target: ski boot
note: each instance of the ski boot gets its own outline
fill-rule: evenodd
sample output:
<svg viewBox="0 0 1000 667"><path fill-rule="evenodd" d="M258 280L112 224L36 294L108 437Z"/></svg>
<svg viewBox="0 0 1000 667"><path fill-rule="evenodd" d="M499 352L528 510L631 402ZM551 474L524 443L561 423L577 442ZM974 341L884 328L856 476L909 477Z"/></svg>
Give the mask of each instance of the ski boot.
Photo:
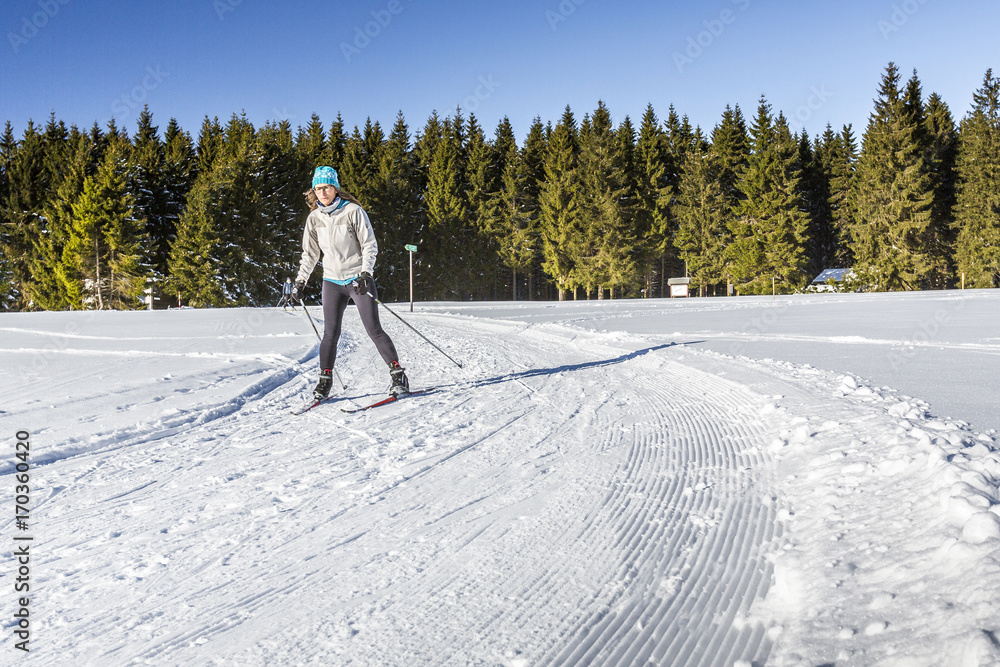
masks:
<svg viewBox="0 0 1000 667"><path fill-rule="evenodd" d="M332 385L332 369L323 369L320 373L320 378L318 383L314 390L313 395L317 400L321 400L325 398L329 395Z"/></svg>
<svg viewBox="0 0 1000 667"><path fill-rule="evenodd" d="M389 392L391 396L404 396L409 393L409 389L408 380L403 369L397 361L392 361L390 365L391 386Z"/></svg>

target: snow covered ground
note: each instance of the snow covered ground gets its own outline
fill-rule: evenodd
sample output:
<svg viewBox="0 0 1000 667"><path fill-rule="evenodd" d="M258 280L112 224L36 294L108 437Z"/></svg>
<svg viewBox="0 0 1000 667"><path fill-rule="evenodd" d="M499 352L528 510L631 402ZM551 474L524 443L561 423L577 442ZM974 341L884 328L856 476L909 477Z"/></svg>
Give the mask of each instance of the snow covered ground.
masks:
<svg viewBox="0 0 1000 667"><path fill-rule="evenodd" d="M414 387L436 386L437 392L348 416L338 408L372 401L387 388L389 375L349 309L337 367L349 386L340 400L292 417L316 379L316 337L302 315L267 309L0 314L0 422L7 445L0 464L4 504L0 589L3 631L0 664L49 665L822 665L1000 665L1000 449L995 441L1000 370L1000 290L933 293L545 303L442 303L392 307L464 365L461 370L383 311ZM25 531L16 527L16 433L30 432L30 517ZM19 598L28 594L30 654L15 649ZM29 593L16 593L17 551L30 544Z"/></svg>

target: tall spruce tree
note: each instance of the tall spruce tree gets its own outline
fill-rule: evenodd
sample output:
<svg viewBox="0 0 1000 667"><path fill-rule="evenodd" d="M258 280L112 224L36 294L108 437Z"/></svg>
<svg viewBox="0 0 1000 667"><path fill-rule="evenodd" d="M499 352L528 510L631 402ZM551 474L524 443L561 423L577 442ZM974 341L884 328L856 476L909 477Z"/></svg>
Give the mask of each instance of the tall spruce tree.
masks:
<svg viewBox="0 0 1000 667"><path fill-rule="evenodd" d="M12 259L8 258L6 250L6 240L12 225L7 216L7 204L10 191L10 168L17 146L11 122L7 120L3 134L0 138L0 310L7 311L14 307L14 294L11 267Z"/></svg>
<svg viewBox="0 0 1000 667"><path fill-rule="evenodd" d="M832 267L831 263L836 247L836 238L833 227L829 201L829 159L825 152L825 145L820 137L812 142L804 129L798 136L798 155L795 168L800 175L799 188L803 209L810 221L807 254L809 261L808 272L809 276L815 276L826 268ZM832 136L832 131L828 124L825 136Z"/></svg>
<svg viewBox="0 0 1000 667"><path fill-rule="evenodd" d="M578 168L580 148L577 123L568 104L561 118L548 137L545 164L545 180L541 188L539 199L540 205L539 219L542 244L542 268L555 281L560 301L564 300L568 290L573 290L575 296L578 279L577 264L583 251L584 235L581 206L582 202L582 190Z"/></svg>
<svg viewBox="0 0 1000 667"><path fill-rule="evenodd" d="M256 146L261 166L259 181L253 188L261 195L263 223L268 232L267 242L262 245L261 262L266 264L268 281L262 291L262 299L270 299L270 303L276 303L283 279L295 276L298 266L304 217L303 182L299 179L300 167L290 123L287 119L267 124L257 133Z"/></svg>
<svg viewBox="0 0 1000 667"><path fill-rule="evenodd" d="M429 169L434 157L438 144L444 139L444 123L436 110L428 118L423 129L416 138L414 149L414 154L417 171L419 190L424 191L427 186Z"/></svg>
<svg viewBox="0 0 1000 667"><path fill-rule="evenodd" d="M383 196L384 206L378 235L379 251L378 264L376 268L380 297L387 300L398 300L408 296L408 257L405 246L416 242L421 233L419 212L421 192L417 186L409 130L402 112L400 110L381 155L380 172L380 182L384 183L385 191Z"/></svg>
<svg viewBox="0 0 1000 667"><path fill-rule="evenodd" d="M435 232L431 228L427 197L430 168L438 146L444 138L444 123L436 110L431 113L423 127L416 135L412 152L413 168L411 186L419 195L415 212L415 225L419 233L415 238L409 240L421 249L414 259L414 279L416 291L424 298L432 298L432 261L427 251L431 249Z"/></svg>
<svg viewBox="0 0 1000 667"><path fill-rule="evenodd" d="M524 191L523 210L527 218L527 225L531 230L532 260L524 269L527 275L527 299L531 300L541 293L536 287L535 277L547 289L550 283L540 265L541 247L539 224L541 206L540 199L541 190L545 179L545 158L547 151L547 141L545 129L540 118L536 117L533 121L521 149L520 158Z"/></svg>
<svg viewBox="0 0 1000 667"><path fill-rule="evenodd" d="M494 194L497 182L495 149L485 138L485 133L474 114L470 114L465 135L465 155L466 159L464 191L466 203L467 219L465 250L466 264L469 268L470 283L480 298L496 298L498 283L503 280L499 267L499 260L496 243L489 230L492 221L496 215Z"/></svg>
<svg viewBox="0 0 1000 667"><path fill-rule="evenodd" d="M496 180L493 147L486 141L485 132L473 113L469 119L469 125L467 133L467 160L465 194L471 223L480 230L487 231L492 220L495 216L493 195Z"/></svg>
<svg viewBox="0 0 1000 667"><path fill-rule="evenodd" d="M88 135L94 148L94 163L93 167L95 172L101 156L110 144L112 140L116 135L110 135L106 133L100 128L99 124L95 122L91 127Z"/></svg>
<svg viewBox="0 0 1000 667"><path fill-rule="evenodd" d="M424 198L426 203L428 223L422 243L424 250L421 255L424 272L423 281L432 298L466 299L471 297L470 285L458 276L467 277L472 271L469 262L471 249L465 242L469 240L469 218L465 193L466 175L463 120L460 115L443 121L441 138L437 141L428 169L428 180Z"/></svg>
<svg viewBox="0 0 1000 667"><path fill-rule="evenodd" d="M948 106L937 93L931 93L924 108L925 134L927 146L927 159L933 193L933 203L931 211L931 244L934 253L949 264L946 275L938 275L935 287L946 288L955 272L952 262L955 237L952 217L956 201L956 163L958 139L957 129Z"/></svg>
<svg viewBox="0 0 1000 667"><path fill-rule="evenodd" d="M162 212L164 227L168 232L168 248L163 259L164 263L162 268L164 277L169 274L169 259L172 248L176 240L179 221L195 177L196 159L195 150L190 135L182 130L176 120L171 118L164 133L164 158L163 165L164 173L162 181L163 193L163 208Z"/></svg>
<svg viewBox="0 0 1000 667"><path fill-rule="evenodd" d="M720 176L722 169L718 156L703 142L701 146L686 150L674 209L679 224L674 239L679 256L684 262L692 287L702 293L709 287L724 281L725 263L725 250L730 242L730 233L727 224L729 218L730 202L722 188Z"/></svg>
<svg viewBox="0 0 1000 667"><path fill-rule="evenodd" d="M777 150L779 168L776 172L775 189L780 212L771 222L766 250L766 255L785 291L796 291L806 286L811 279L809 248L815 247L811 237L813 226L803 194L807 190L802 181L804 168L797 138L791 133L787 119L780 111L775 122L775 146Z"/></svg>
<svg viewBox="0 0 1000 667"><path fill-rule="evenodd" d="M76 132L73 138L75 149L64 165L63 177L43 206L43 213L46 223L46 233L34 238L34 251L30 260L31 279L25 286L32 300L38 307L48 310L57 310L79 308L82 304L71 299L68 278L63 260L63 252L74 224L74 207L83 195L85 182L96 173L95 156L96 149L89 135Z"/></svg>
<svg viewBox="0 0 1000 667"><path fill-rule="evenodd" d="M53 217L53 194L59 192L67 179L74 180L70 165L73 160L79 131L75 126L69 131L62 121L57 121L53 112L47 124L43 136L43 167L48 185L48 190L40 203L42 209L39 219L39 233L31 237L30 250L26 260L30 268L30 275L22 287L35 307L47 308L62 301L56 271L61 246L65 239L64 221Z"/></svg>
<svg viewBox="0 0 1000 667"><path fill-rule="evenodd" d="M62 275L65 281L68 299L75 309L130 309L140 307L146 276L141 266L141 248L144 241L143 225L133 215L131 197L128 192L126 180L128 155L131 150L127 142L117 135L102 157L97 173L85 180L82 194L72 205L73 221L62 254Z"/></svg>
<svg viewBox="0 0 1000 667"><path fill-rule="evenodd" d="M9 172L10 164L17 146L16 140L11 122L8 120L5 124L4 131L0 138L0 202L6 201L6 198L9 192Z"/></svg>
<svg viewBox="0 0 1000 667"><path fill-rule="evenodd" d="M4 228L2 242L2 250L9 289L5 301L12 307L21 309L38 308L24 289L31 280L30 262L33 252L35 239L44 233L44 222L40 213L52 180L45 164L46 156L42 135L30 120L22 137L8 162L8 193L3 205Z"/></svg>
<svg viewBox="0 0 1000 667"><path fill-rule="evenodd" d="M530 270L537 252L537 236L533 217L529 209L527 187L528 176L509 120L505 117L497 127L493 144L495 156L493 167L499 176L491 196L492 219L486 221L486 230L493 238L499 256L504 265L511 270L511 294L513 300L517 301L519 278Z"/></svg>
<svg viewBox="0 0 1000 667"><path fill-rule="evenodd" d="M224 196L226 185L223 175L223 169L199 173L188 194L185 208L179 218L177 236L171 248L169 264L170 273L168 284L171 293L177 293L180 304L198 307L219 307L228 304L223 285L223 269L220 254L217 250L222 239L218 218L215 212L219 199Z"/></svg>
<svg viewBox="0 0 1000 667"><path fill-rule="evenodd" d="M620 181L622 192L619 204L624 226L627 231L630 247L629 252L632 265L631 275L620 286L620 296L631 296L645 293L650 281L646 278L650 272L649 266L654 252L651 229L638 225L639 195L639 182L637 141L636 130L627 114L614 132L615 145L612 166ZM610 293L614 296L614 287Z"/></svg>
<svg viewBox="0 0 1000 667"><path fill-rule="evenodd" d="M63 121L57 121L53 111L42 135L44 155L44 168L46 172L49 188L57 188L65 173L64 166L72 154L74 147L70 139L70 132Z"/></svg>
<svg viewBox="0 0 1000 667"><path fill-rule="evenodd" d="M965 278L965 286L977 288L988 288L1000 286L1000 79L995 78L991 69L986 72L982 86L974 93L972 110L961 120L956 164L957 190L954 212L954 225L956 232L955 256L957 269Z"/></svg>
<svg viewBox="0 0 1000 667"><path fill-rule="evenodd" d="M296 219L303 185L294 178L296 159L291 130L286 120L278 124L269 123L257 130L242 116L238 118L234 116L226 130L226 162L223 166L230 189L222 199L226 238L234 242L224 248L225 279L230 297L238 305L263 305L276 302L280 293L280 285L293 269L291 265L295 248L301 238L301 219Z"/></svg>
<svg viewBox="0 0 1000 667"><path fill-rule="evenodd" d="M673 170L666 175L673 194L672 202L676 202L680 187L682 167L690 150L703 150L706 143L700 128L693 129L687 116L680 117L672 104L668 111L668 117L664 124L664 129L667 137L668 149ZM678 256L676 243L673 248L667 248L665 254L661 256L661 276L659 291L661 297L667 296L668 279L670 275L680 275L684 273L684 262ZM679 224L675 206L671 205L667 210L668 219L667 226L675 234Z"/></svg>
<svg viewBox="0 0 1000 667"><path fill-rule="evenodd" d="M679 117L673 105L668 109L668 117L664 124L670 154L675 167L671 182L675 189L679 186L680 178L680 167L683 163L688 150L695 149L703 149L705 140L700 130L693 129L687 116Z"/></svg>
<svg viewBox="0 0 1000 667"><path fill-rule="evenodd" d="M856 217L851 228L851 246L860 280L876 290L921 289L932 286L945 267L933 241L932 212L934 193L926 158L925 128L914 95L912 80L908 91L901 91L899 69L891 62L883 75L876 104L864 136L852 194L852 204Z"/></svg>
<svg viewBox="0 0 1000 667"><path fill-rule="evenodd" d="M210 119L206 116L203 121L200 131L196 148L196 173L209 173L214 166L215 161L222 151L225 140L224 131L217 118Z"/></svg>
<svg viewBox="0 0 1000 667"><path fill-rule="evenodd" d="M924 242L928 254L932 259L934 267L925 287L940 289L947 287L952 276L951 257L950 210L954 204L954 123L948 108L936 93L932 93L925 105L919 78L915 69L907 83L904 97L906 110L917 124L915 135L923 150L931 197L930 220Z"/></svg>
<svg viewBox="0 0 1000 667"><path fill-rule="evenodd" d="M367 164L365 153L365 143L359 128L355 125L351 134L346 138L344 146L344 157L342 161L336 168L341 186L360 200L364 206L369 206L368 195L372 193L367 188L370 181L366 179L366 169L371 170L377 166ZM369 126L371 126L370 118L368 118Z"/></svg>
<svg viewBox="0 0 1000 667"><path fill-rule="evenodd" d="M729 226L733 239L726 251L727 271L741 293L766 293L776 285L784 292L804 286L808 261L805 244L807 240L809 221L802 208L796 164L798 157L798 146L782 114L775 120L765 99L761 99L751 132L751 152L746 165L739 170L736 186L741 194Z"/></svg>
<svg viewBox="0 0 1000 667"><path fill-rule="evenodd" d="M750 151L750 139L742 112L738 104L734 109L727 105L720 122L713 130L711 137L712 149L718 158L720 186L732 209L738 205L742 195L736 184L740 174L746 167Z"/></svg>
<svg viewBox="0 0 1000 667"><path fill-rule="evenodd" d="M355 127L351 137L346 141L343 162L339 170L340 181L345 190L357 197L373 221L382 219L385 207L383 200L386 188L381 167L385 145L385 137L380 124L376 120L373 124L370 117L366 121L363 132Z"/></svg>
<svg viewBox="0 0 1000 667"><path fill-rule="evenodd" d="M218 246L223 267L223 279L229 304L245 306L258 304L257 298L263 297L261 281L265 279L266 269L258 260L268 235L264 226L260 196L255 190L254 183L258 170L255 140L256 130L244 114L234 114L226 125L223 148L212 169L221 171L226 186L218 201L219 230L224 232L223 243Z"/></svg>
<svg viewBox="0 0 1000 667"><path fill-rule="evenodd" d="M829 209L831 229L833 238L833 251L825 268L851 268L854 264L854 258L851 250L850 233L856 217L851 196L854 186L857 146L851 125L845 125L839 133L835 133L828 127L822 138L819 151L820 165L827 182L828 194L827 202Z"/></svg>
<svg viewBox="0 0 1000 667"><path fill-rule="evenodd" d="M127 142L119 142L113 150L106 152L97 175L107 196L107 204L103 211L108 215L102 230L107 250L108 306L114 309L134 309L142 307L142 297L150 272L147 251L151 243L144 221L136 217L134 210L134 197L129 191L127 180L131 147ZM102 180L102 172L105 167L110 171L107 181Z"/></svg>
<svg viewBox="0 0 1000 667"><path fill-rule="evenodd" d="M644 297L653 296L654 281L664 282L666 256L674 251L673 237L676 229L671 211L671 205L676 194L677 176L677 166L670 148L668 134L663 130L651 104L648 104L641 123L636 148L636 170L637 204L635 211L637 237L644 252L641 258L641 266L645 282Z"/></svg>
<svg viewBox="0 0 1000 667"><path fill-rule="evenodd" d="M327 143L326 133L318 113L313 113L308 124L304 128L299 127L297 132L296 141L297 154L303 165L303 181L309 175L316 166L329 164L330 152ZM339 168L339 162L334 166Z"/></svg>
<svg viewBox="0 0 1000 667"><path fill-rule="evenodd" d="M143 249L144 261L155 277L165 277L170 246L176 234L175 222L168 209L169 192L166 181L165 147L158 134L158 128L152 124L152 115L145 106L138 119L138 129L133 138L133 148L130 153L127 186L133 202L133 213L143 224L151 247Z"/></svg>
<svg viewBox="0 0 1000 667"><path fill-rule="evenodd" d="M731 229L739 225L735 212L744 195L738 187L737 182L741 173L747 166L750 153L750 138L741 108L737 104L734 108L727 105L724 111L720 122L711 133L711 149L718 158L718 177L721 190L729 206L722 212L727 229ZM739 254L745 258L748 254L744 252ZM734 238L731 242L739 242L739 238Z"/></svg>
<svg viewBox="0 0 1000 667"><path fill-rule="evenodd" d="M321 163L336 167L342 164L345 156L347 136L345 130L345 124L339 111L338 115L332 124L328 134L326 147L320 157Z"/></svg>
<svg viewBox="0 0 1000 667"><path fill-rule="evenodd" d="M582 187L580 226L582 246L571 278L574 284L585 288L588 295L596 289L598 298L604 298L604 290L624 287L634 283L636 270L634 255L635 246L634 233L627 217L627 199L629 189L623 157L608 108L600 101L593 115L580 128L580 179Z"/></svg>

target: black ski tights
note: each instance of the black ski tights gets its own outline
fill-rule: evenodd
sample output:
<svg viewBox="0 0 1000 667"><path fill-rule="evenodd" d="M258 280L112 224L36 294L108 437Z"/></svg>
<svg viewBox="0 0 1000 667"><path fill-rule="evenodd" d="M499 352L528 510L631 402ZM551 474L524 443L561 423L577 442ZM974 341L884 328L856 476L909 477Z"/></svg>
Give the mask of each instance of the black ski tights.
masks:
<svg viewBox="0 0 1000 667"><path fill-rule="evenodd" d="M397 352L391 339L381 327L378 314L377 293L374 283L370 290L372 296L355 294L354 289L351 285L340 285L324 279L322 287L322 300L324 316L324 333L320 348L320 369L333 369L336 357L337 345L341 333L343 316L349 301L353 299L367 333L376 346L381 357L387 364L398 360Z"/></svg>

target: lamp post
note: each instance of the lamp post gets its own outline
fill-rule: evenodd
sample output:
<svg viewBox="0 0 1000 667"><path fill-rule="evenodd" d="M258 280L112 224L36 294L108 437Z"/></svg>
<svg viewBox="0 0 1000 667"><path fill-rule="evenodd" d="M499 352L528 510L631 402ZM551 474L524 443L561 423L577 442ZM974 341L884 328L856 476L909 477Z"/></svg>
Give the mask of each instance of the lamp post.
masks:
<svg viewBox="0 0 1000 667"><path fill-rule="evenodd" d="M404 247L409 253L409 275L410 297L410 312L413 312L414 291L413 270L413 253L417 251L417 246L408 244Z"/></svg>

